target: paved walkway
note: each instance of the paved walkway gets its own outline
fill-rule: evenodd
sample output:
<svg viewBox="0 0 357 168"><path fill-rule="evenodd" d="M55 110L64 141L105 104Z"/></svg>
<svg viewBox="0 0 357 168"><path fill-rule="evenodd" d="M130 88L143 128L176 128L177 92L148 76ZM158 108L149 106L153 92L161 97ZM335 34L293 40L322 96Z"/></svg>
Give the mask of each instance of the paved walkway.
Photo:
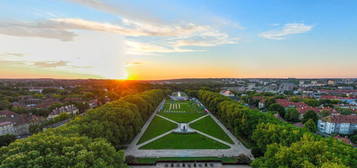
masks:
<svg viewBox="0 0 357 168"><path fill-rule="evenodd" d="M153 138L138 145L137 146L138 149L142 148L141 147L154 141L171 133L176 129L172 129L174 130L171 130L167 132L165 132L165 133Z"/></svg>
<svg viewBox="0 0 357 168"><path fill-rule="evenodd" d="M188 124L192 124L193 123L206 117L207 116L209 115L207 114L205 115L200 117L194 120L189 122Z"/></svg>
<svg viewBox="0 0 357 168"><path fill-rule="evenodd" d="M175 121L165 117L158 114L158 112L164 104L166 100L163 100L147 122L145 124L141 131L134 139L125 152L125 155L132 155L136 157L226 157L237 156L241 154L244 154L252 159L254 159L249 149L245 148L245 146L232 134L225 127L212 113L208 112L207 115L202 116L188 123L191 124L204 118L208 116L212 117L213 119L232 140L233 140L234 144L231 144L202 132L197 130L193 129L195 132L226 145L231 147L228 149L183 149L185 150L180 149L150 150L144 150L139 148L143 146L152 142L173 132L175 129L167 132L154 138L144 142L144 143L137 145L142 135L143 135L153 119L156 116L160 117L166 120L179 125L179 123Z"/></svg>
<svg viewBox="0 0 357 168"><path fill-rule="evenodd" d="M154 118L155 118L156 113L162 108L165 103L165 98L156 109L153 114L152 114L148 120L144 125L140 132L132 141L129 145L126 151L130 153L130 151L136 149L137 144L142 136L145 132Z"/></svg>
<svg viewBox="0 0 357 168"><path fill-rule="evenodd" d="M155 115L166 120L173 123L178 124L179 124L179 123L166 117L162 116L158 114Z"/></svg>

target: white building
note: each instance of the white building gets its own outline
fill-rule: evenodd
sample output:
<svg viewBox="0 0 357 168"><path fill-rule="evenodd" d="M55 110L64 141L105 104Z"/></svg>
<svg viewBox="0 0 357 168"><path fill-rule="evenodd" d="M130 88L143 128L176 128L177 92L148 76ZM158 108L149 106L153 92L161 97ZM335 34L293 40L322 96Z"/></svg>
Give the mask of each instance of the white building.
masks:
<svg viewBox="0 0 357 168"><path fill-rule="evenodd" d="M357 115L330 115L332 116L328 116L320 120L318 120L318 128L320 132L328 134L338 133L339 134L349 134L353 133L354 130L357 130Z"/></svg>
<svg viewBox="0 0 357 168"><path fill-rule="evenodd" d="M235 96L234 93L229 90L223 90L219 92L221 93L220 94L224 96L230 97L234 97Z"/></svg>
<svg viewBox="0 0 357 168"><path fill-rule="evenodd" d="M173 100L180 101L185 101L189 99L187 95L185 93L181 92L175 92L169 97Z"/></svg>
<svg viewBox="0 0 357 168"><path fill-rule="evenodd" d="M15 134L16 131L15 130L14 126L12 122L1 122L0 125L0 136L2 135L11 134Z"/></svg>
<svg viewBox="0 0 357 168"><path fill-rule="evenodd" d="M24 135L29 133L29 122L27 118L23 115L20 115L14 112L7 110L4 110L0 111L0 130L5 134ZM0 135L4 135L2 134L0 133Z"/></svg>
<svg viewBox="0 0 357 168"><path fill-rule="evenodd" d="M63 106L55 109L49 114L48 119L52 119L58 116L63 113L72 114L77 114L79 111L79 109L73 105L65 105L67 106Z"/></svg>
<svg viewBox="0 0 357 168"><path fill-rule="evenodd" d="M333 80L328 80L327 84L330 85L335 85L337 83Z"/></svg>

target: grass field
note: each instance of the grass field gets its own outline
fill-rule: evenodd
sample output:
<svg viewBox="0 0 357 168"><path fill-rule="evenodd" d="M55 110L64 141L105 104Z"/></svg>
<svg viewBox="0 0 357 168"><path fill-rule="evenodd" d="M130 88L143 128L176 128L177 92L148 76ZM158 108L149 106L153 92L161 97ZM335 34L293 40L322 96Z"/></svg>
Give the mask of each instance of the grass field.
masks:
<svg viewBox="0 0 357 168"><path fill-rule="evenodd" d="M205 115L203 108L198 105L194 102L190 101L179 101L167 100L164 106L164 107L159 114L163 116L173 120L180 123L186 123Z"/></svg>
<svg viewBox="0 0 357 168"><path fill-rule="evenodd" d="M200 112L204 112L204 109L194 102L190 101L179 101L167 100L165 103L163 108L161 112Z"/></svg>
<svg viewBox="0 0 357 168"><path fill-rule="evenodd" d="M137 158L136 163L147 164L153 164L157 161L173 161L171 160L178 161L221 161L224 163L236 163L239 161L235 158L231 157L163 157L161 158Z"/></svg>
<svg viewBox="0 0 357 168"><path fill-rule="evenodd" d="M204 115L206 114L202 113L170 113L162 112L164 113L159 113L159 115L163 116L170 119L180 123L187 123Z"/></svg>
<svg viewBox="0 0 357 168"><path fill-rule="evenodd" d="M141 138L138 143L139 144L155 137L160 135L177 127L177 124L170 122L157 116L152 120L152 121L142 137Z"/></svg>
<svg viewBox="0 0 357 168"><path fill-rule="evenodd" d="M189 134L182 134L172 133L170 134L165 136L159 139L141 147L140 149L229 149L230 147L226 145L199 134L195 133Z"/></svg>
<svg viewBox="0 0 357 168"><path fill-rule="evenodd" d="M190 127L198 130L212 136L227 142L233 144L234 142L229 137L214 120L209 116L208 116L191 124L190 123Z"/></svg>

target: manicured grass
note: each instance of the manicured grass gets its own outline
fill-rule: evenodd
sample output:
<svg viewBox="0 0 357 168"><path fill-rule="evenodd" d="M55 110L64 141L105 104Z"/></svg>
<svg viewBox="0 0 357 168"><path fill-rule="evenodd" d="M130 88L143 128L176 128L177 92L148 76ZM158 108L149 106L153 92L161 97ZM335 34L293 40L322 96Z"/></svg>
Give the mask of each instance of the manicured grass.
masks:
<svg viewBox="0 0 357 168"><path fill-rule="evenodd" d="M234 144L234 143L231 139L222 129L210 116L208 116L206 117L191 124L190 123L190 127L200 131L217 138L232 144Z"/></svg>
<svg viewBox="0 0 357 168"><path fill-rule="evenodd" d="M196 103L192 101L179 101L167 100L161 112L204 112L204 111L203 107L200 106Z"/></svg>
<svg viewBox="0 0 357 168"><path fill-rule="evenodd" d="M147 129L139 141L138 144L142 143L148 140L160 135L173 129L177 127L177 124L171 122L161 118L157 116L152 120L152 121Z"/></svg>
<svg viewBox="0 0 357 168"><path fill-rule="evenodd" d="M224 163L236 163L239 161L235 158L231 157L164 157L160 158L136 158L136 163L147 164L153 164L158 161L221 161Z"/></svg>
<svg viewBox="0 0 357 168"><path fill-rule="evenodd" d="M202 113L172 113L166 112L162 112L158 114L160 115L170 119L180 123L187 123L204 115L206 114Z"/></svg>
<svg viewBox="0 0 357 168"><path fill-rule="evenodd" d="M141 149L229 149L230 147L226 145L199 134L198 133L186 134L182 134L172 133L168 135L167 135L140 148Z"/></svg>

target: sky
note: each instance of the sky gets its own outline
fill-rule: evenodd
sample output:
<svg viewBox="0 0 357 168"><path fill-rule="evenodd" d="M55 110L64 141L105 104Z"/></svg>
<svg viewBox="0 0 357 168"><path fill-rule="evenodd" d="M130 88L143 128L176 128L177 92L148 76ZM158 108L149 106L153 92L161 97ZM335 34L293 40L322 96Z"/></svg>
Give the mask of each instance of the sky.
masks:
<svg viewBox="0 0 357 168"><path fill-rule="evenodd" d="M125 0L0 0L0 78L46 78L79 79L93 78L150 80L184 78L285 78L289 77L302 78L357 78L357 0L351 0L215 0Z"/></svg>

